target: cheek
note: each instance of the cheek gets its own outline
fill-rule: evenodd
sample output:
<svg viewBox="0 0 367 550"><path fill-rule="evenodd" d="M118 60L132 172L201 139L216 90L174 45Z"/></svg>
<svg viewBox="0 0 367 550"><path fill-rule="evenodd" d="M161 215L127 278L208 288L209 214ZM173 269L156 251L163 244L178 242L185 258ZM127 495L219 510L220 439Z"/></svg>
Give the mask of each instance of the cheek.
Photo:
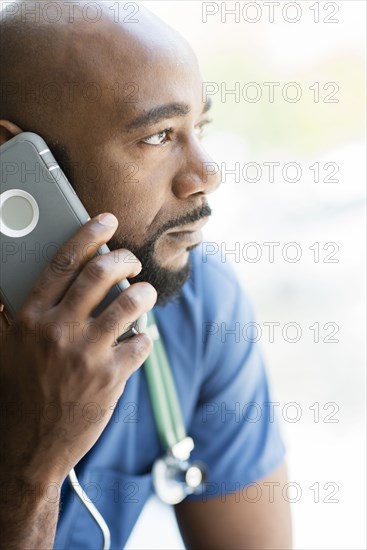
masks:
<svg viewBox="0 0 367 550"><path fill-rule="evenodd" d="M173 178L171 162L159 162L147 156L127 154L121 155L121 147L109 147L107 153L103 154L92 149L84 158L83 162L75 163L73 185L77 194L91 217L103 212L112 212L119 219L119 225L115 238L125 239L137 246L141 246L150 237L155 234L166 220L172 198L171 183Z"/></svg>
<svg viewBox="0 0 367 550"><path fill-rule="evenodd" d="M87 157L80 155L76 161L72 164L70 181L72 184L76 193L91 217L93 217L105 211L112 211L113 206L116 199L116 191L117 187L115 183L114 176L110 163L101 161L97 156L88 155Z"/></svg>

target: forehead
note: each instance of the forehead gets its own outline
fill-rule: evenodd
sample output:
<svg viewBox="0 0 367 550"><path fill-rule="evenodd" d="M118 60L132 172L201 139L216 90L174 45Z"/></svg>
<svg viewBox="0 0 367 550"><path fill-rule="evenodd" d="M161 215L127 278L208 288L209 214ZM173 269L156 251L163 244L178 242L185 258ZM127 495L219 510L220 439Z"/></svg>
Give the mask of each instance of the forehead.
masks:
<svg viewBox="0 0 367 550"><path fill-rule="evenodd" d="M98 81L104 96L102 101L104 108L115 111L117 107L128 118L158 105L176 102L198 105L198 109L202 109L202 79L196 57L189 45L178 35L165 25L157 24L152 25L142 21L131 30L110 24L100 28L96 39L95 28L84 29L84 34L94 33L90 48L84 48L89 41L87 36L77 36L78 50L86 79Z"/></svg>
<svg viewBox="0 0 367 550"><path fill-rule="evenodd" d="M136 116L137 114L163 104L180 103L189 105L193 109L202 109L202 79L196 64L188 62L184 63L178 62L168 56L159 56L153 55L140 64L134 65L126 72L126 66L122 66L119 72L114 72L115 80L114 85L119 94L118 100L127 116Z"/></svg>

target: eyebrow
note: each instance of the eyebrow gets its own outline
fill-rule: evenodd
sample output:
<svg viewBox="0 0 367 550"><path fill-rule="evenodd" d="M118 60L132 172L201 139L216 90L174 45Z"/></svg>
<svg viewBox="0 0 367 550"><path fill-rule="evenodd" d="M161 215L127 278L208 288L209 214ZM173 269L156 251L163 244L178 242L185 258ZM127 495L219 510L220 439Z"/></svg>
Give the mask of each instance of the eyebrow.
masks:
<svg viewBox="0 0 367 550"><path fill-rule="evenodd" d="M179 103L171 103L167 104L161 105L152 108L146 112L140 115L128 124L125 131L129 132L158 123L159 121L176 117L182 117L188 114L191 110L189 104ZM202 112L202 114L206 113L211 107L212 103L210 96L205 103Z"/></svg>

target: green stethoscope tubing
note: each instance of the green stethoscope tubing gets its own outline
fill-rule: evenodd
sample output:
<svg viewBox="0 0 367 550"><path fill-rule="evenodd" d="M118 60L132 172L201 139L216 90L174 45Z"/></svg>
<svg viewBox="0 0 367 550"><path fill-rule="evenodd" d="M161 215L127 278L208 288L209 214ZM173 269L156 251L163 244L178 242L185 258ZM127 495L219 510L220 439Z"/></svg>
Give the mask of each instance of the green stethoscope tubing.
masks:
<svg viewBox="0 0 367 550"><path fill-rule="evenodd" d="M160 441L165 450L172 449L175 445L186 437L186 432L176 389L169 363L167 355L165 350L155 321L154 315L151 310L148 314L148 334L152 337L153 343L153 349L150 355L146 360L144 364L144 370L146 375L154 417Z"/></svg>
<svg viewBox="0 0 367 550"><path fill-rule="evenodd" d="M166 452L165 456L157 459L153 465L152 476L157 495L165 502L169 504L176 504L180 502L188 495L199 489L205 476L205 469L200 469L200 465L189 463L190 453L194 446L192 438L187 437L175 384L170 367L167 355L157 327L153 313L149 311L146 330L153 340L153 350L144 364L144 371L146 376L155 423L161 444ZM101 530L104 542L103 549L109 550L111 537L109 528L103 517L83 490L78 481L73 468L68 475L72 487Z"/></svg>

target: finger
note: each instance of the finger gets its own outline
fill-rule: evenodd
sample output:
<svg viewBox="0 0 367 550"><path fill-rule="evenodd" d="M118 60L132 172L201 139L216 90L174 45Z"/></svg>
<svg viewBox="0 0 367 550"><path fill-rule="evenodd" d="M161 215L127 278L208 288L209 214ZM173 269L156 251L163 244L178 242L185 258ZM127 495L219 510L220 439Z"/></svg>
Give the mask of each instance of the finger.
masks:
<svg viewBox="0 0 367 550"><path fill-rule="evenodd" d="M98 316L93 320L93 324L96 324L100 335L100 341L102 345L113 345L116 339L127 330L131 323L137 320L143 314L153 308L157 298L157 292L149 283L143 282L134 284L122 293Z"/></svg>
<svg viewBox="0 0 367 550"><path fill-rule="evenodd" d="M119 249L102 255L96 256L86 264L74 280L57 306L60 310L60 314L64 317L69 317L76 321L85 321L108 293L112 286L123 279L136 276L141 270L141 265L138 259L128 250Z"/></svg>
<svg viewBox="0 0 367 550"><path fill-rule="evenodd" d="M102 214L90 220L75 233L72 238L65 242L60 248L55 256L40 275L25 302L23 308L36 308L41 311L46 310L55 305L59 301L70 284L82 267L95 255L98 248L110 240L116 229L118 224L117 218L111 214Z"/></svg>
<svg viewBox="0 0 367 550"><path fill-rule="evenodd" d="M149 336L145 333L141 333L133 337L123 341L112 349L115 360L117 373L120 377L119 370L121 369L126 379L141 366L150 354L153 348L153 343Z"/></svg>

